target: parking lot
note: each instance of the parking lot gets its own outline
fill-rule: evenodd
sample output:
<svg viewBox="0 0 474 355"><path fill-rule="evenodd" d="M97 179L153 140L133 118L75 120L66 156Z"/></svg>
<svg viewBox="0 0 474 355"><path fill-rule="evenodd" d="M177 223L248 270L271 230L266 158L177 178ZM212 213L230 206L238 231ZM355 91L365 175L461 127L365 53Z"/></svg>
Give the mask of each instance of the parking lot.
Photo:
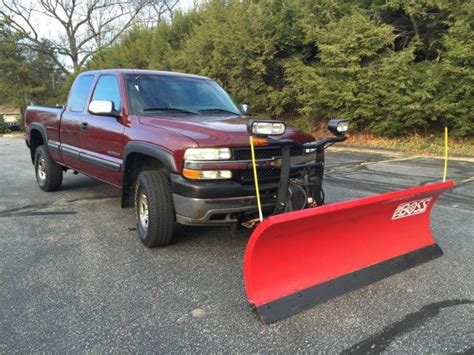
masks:
<svg viewBox="0 0 474 355"><path fill-rule="evenodd" d="M250 232L246 230L231 231L225 228L202 228L180 227L174 245L160 249L146 249L136 237L134 210L120 208L120 191L85 176L66 172L61 192L44 193L37 187L28 151L23 140L0 138L0 352L95 352L118 351L147 352L288 352L301 351L331 353L348 352L431 353L474 352L474 160L450 161L449 176L459 184L440 198L432 213L433 232L445 256L270 325L261 322L246 302L242 278L242 256ZM443 161L438 159L401 156L394 153L351 152L339 149L328 152L325 191L329 203L441 180Z"/></svg>

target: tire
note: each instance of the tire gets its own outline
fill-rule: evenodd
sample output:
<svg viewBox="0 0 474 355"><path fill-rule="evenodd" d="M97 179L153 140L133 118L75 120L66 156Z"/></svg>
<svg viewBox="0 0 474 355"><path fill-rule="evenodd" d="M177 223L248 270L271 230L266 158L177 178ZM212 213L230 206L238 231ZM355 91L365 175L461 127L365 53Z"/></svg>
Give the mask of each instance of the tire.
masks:
<svg viewBox="0 0 474 355"><path fill-rule="evenodd" d="M137 221L137 229L140 240L149 248L164 246L170 244L174 233L175 223L175 213L173 203L171 190L168 176L164 170L152 170L148 171L142 171L138 176L135 188L135 206Z"/></svg>
<svg viewBox="0 0 474 355"><path fill-rule="evenodd" d="M58 190L61 186L63 178L63 168L52 159L47 149L44 145L42 145L36 148L35 157L35 173L37 182L40 188L44 191L54 191Z"/></svg>

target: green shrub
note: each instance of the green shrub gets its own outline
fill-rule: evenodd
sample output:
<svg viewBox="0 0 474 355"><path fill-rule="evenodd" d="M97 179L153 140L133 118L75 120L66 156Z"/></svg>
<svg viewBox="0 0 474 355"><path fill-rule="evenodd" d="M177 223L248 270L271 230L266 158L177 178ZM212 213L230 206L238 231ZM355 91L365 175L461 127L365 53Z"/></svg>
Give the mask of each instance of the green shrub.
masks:
<svg viewBox="0 0 474 355"><path fill-rule="evenodd" d="M6 123L4 121L3 115L0 115L0 134L7 133L11 132L10 131L7 127Z"/></svg>
<svg viewBox="0 0 474 355"><path fill-rule="evenodd" d="M154 28L135 28L113 47L104 50L92 59L87 68L127 67L182 71L209 76L224 86L238 102L251 104L255 113L276 118L295 119L306 127L318 127L329 118L341 116L350 118L356 129L387 136L398 136L441 131L446 124L457 137L474 136L473 92L474 82L474 35L473 0L357 1L347 2L328 0L295 0L225 1L211 0L193 12L175 14L172 24L162 23Z"/></svg>

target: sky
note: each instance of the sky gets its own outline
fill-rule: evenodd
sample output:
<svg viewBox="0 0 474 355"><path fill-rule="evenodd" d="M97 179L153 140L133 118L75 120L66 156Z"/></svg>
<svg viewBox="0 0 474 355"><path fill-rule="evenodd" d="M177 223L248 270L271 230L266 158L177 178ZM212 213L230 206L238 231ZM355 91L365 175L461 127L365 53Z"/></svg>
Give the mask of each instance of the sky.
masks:
<svg viewBox="0 0 474 355"><path fill-rule="evenodd" d="M53 38L57 38L58 33L61 29L57 22L52 20L45 15L37 14L35 21L36 25L35 27L40 37ZM184 11L193 7L194 4L194 0L179 0L178 7Z"/></svg>
<svg viewBox="0 0 474 355"><path fill-rule="evenodd" d="M33 21L35 29L38 34L40 38L46 38L54 40L60 39L60 36L65 34L60 24L56 21L41 13L36 13ZM178 8L184 11L193 7L194 5L194 0L179 0ZM62 61L68 66L72 64L68 58L64 58Z"/></svg>

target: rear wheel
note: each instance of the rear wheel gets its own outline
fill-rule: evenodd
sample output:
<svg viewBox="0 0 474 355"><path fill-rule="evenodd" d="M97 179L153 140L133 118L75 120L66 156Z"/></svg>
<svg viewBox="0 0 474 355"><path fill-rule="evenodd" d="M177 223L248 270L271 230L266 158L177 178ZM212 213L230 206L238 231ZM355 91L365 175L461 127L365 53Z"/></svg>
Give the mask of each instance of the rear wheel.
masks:
<svg viewBox="0 0 474 355"><path fill-rule="evenodd" d="M36 179L39 186L43 191L53 191L57 190L61 187L63 176L63 170L61 166L55 162L50 156L48 151L44 145L42 145L36 148L35 157L35 169Z"/></svg>
<svg viewBox="0 0 474 355"><path fill-rule="evenodd" d="M171 241L173 236L175 225L175 215L170 185L168 177L165 171L161 170L153 170L149 171L144 171L140 173L137 179L135 191L135 204L137 220L137 229L140 240L149 248L168 245Z"/></svg>

